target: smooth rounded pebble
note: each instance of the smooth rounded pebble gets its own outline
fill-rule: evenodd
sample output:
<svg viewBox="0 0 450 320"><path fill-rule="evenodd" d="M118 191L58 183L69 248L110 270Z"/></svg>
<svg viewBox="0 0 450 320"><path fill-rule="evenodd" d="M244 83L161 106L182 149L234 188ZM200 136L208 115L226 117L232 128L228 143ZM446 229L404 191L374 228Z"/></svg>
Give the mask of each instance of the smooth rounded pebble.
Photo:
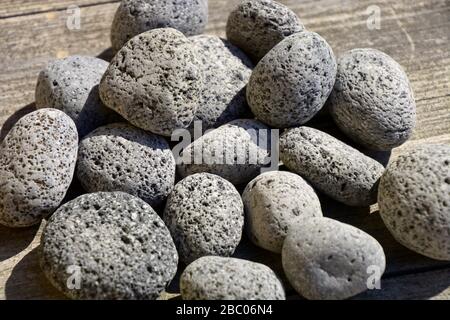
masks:
<svg viewBox="0 0 450 320"><path fill-rule="evenodd" d="M374 49L354 49L343 54L338 61L338 69L336 81L330 101L330 112L335 122L342 131L356 142L374 150L387 151L402 144L411 137L416 121L416 107L412 89L407 76L400 65L386 54Z"/></svg>
<svg viewBox="0 0 450 320"><path fill-rule="evenodd" d="M112 24L111 33L111 41L113 50L116 52L128 41L135 36L146 31L153 29L170 27L178 30L188 36L199 34L203 32L208 21L208 0L123 0L117 10Z"/></svg>
<svg viewBox="0 0 450 320"><path fill-rule="evenodd" d="M77 176L83 187L87 192L108 191L123 191L138 197L145 201L153 207L159 206L167 197L173 188L175 180L175 160L168 144L164 138L145 131L124 123L116 123L99 128L86 137L80 142L78 155Z"/></svg>
<svg viewBox="0 0 450 320"><path fill-rule="evenodd" d="M333 300L349 298L366 290L371 286L375 287L384 272L386 263L383 249L377 240L361 230L349 225L327 218L307 218L290 228L284 243L282 253L282 262L285 273L290 283L299 294L308 299L316 299Z"/></svg>
<svg viewBox="0 0 450 320"><path fill-rule="evenodd" d="M314 187L336 200L350 206L367 206L376 203L378 182L385 169L380 163L331 136L319 130L307 127L301 127L288 130L280 137L280 158L289 169L307 179Z"/></svg>
<svg viewBox="0 0 450 320"><path fill-rule="evenodd" d="M258 121L249 119L238 119L222 126L207 133L187 146L182 152L177 168L180 175L184 177L195 173L206 172L221 176L235 185L247 184L248 182L259 174L267 159L270 153L270 143L271 133L269 128Z"/></svg>
<svg viewBox="0 0 450 320"><path fill-rule="evenodd" d="M177 247L181 261L189 263L203 256L211 255L228 256L233 254L241 239L244 220L244 214L242 201L240 195L233 185L221 177L206 173L199 173L187 177L176 184L167 201L163 216L164 220L170 231Z"/></svg>
<svg viewBox="0 0 450 320"><path fill-rule="evenodd" d="M21 118L12 128L0 145L0 224L12 227L25 227L37 224L44 218L53 212L61 203L72 181L77 156L78 140L78 134L73 120L64 113L56 109L45 108L28 114Z"/></svg>
<svg viewBox="0 0 450 320"><path fill-rule="evenodd" d="M133 38L116 54L102 79L100 86L100 97L106 105L116 111L132 124L140 128L165 136L170 136L175 129L187 128L193 119L203 84L200 62L196 57L196 46L181 33L174 29L167 28L148 31Z"/></svg>
<svg viewBox="0 0 450 320"><path fill-rule="evenodd" d="M241 50L227 41L212 35L200 35L189 38L198 47L198 57L201 61L203 67L204 81L205 83L198 102L198 107L194 119L190 126L193 130L194 121L200 121L202 125L203 130L217 127L233 120L245 117L251 114L246 101L245 92L245 88L252 72L253 64Z"/></svg>
<svg viewBox="0 0 450 320"><path fill-rule="evenodd" d="M43 232L40 249L40 262L42 270L53 285L69 297L75 299L156 299L175 275L177 268L178 256L169 232L161 219L150 206L140 199L122 192L101 192L83 195L62 206L51 217Z"/></svg>
<svg viewBox="0 0 450 320"><path fill-rule="evenodd" d="M431 144L418 146L411 150L401 153L387 168L381 179L378 197L379 208L380 214L385 224L397 241L412 250L433 259L450 261L450 145Z"/></svg>
<svg viewBox="0 0 450 320"><path fill-rule="evenodd" d="M256 62L263 58L269 51L281 41L292 34L303 31L304 27L300 20L294 12L282 4L271 0L244 0L231 12L228 18L226 29L227 39L244 51Z"/></svg>
<svg viewBox="0 0 450 320"><path fill-rule="evenodd" d="M280 281L272 270L268 267L262 264L235 258L229 258L214 256L206 256L196 260L187 267L182 274L180 280L180 291L181 295L184 300L285 300L285 294L284 289Z"/></svg>
<svg viewBox="0 0 450 320"><path fill-rule="evenodd" d="M333 88L335 80L337 67L332 49L324 39L314 32L305 32L293 34L285 39L272 49L256 66L249 81L246 92L249 105L256 118L273 127L282 128L297 126L305 123L318 113L325 104Z"/></svg>
<svg viewBox="0 0 450 320"><path fill-rule="evenodd" d="M99 96L98 87L100 81L108 66L108 62L94 57L84 56L71 56L66 58L52 61L39 74L35 92L36 108L55 108L64 112L75 121L80 138L99 127L120 118L115 112L104 106Z"/></svg>
<svg viewBox="0 0 450 320"><path fill-rule="evenodd" d="M322 213L319 198L311 186L302 178L294 173L278 171L274 171L261 174L250 182L245 189L242 196L246 215L246 227L247 233L252 242L265 249L276 253L280 253L289 227L296 222L299 217L321 217Z"/></svg>

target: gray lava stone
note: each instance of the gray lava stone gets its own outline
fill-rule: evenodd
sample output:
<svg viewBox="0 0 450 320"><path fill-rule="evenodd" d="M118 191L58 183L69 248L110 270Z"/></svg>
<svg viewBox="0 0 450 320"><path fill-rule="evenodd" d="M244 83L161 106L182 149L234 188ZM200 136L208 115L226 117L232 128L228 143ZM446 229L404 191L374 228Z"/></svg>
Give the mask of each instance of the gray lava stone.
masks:
<svg viewBox="0 0 450 320"><path fill-rule="evenodd" d="M338 69L336 81L331 97L330 112L335 122L344 133L357 142L371 149L383 151L389 150L402 144L411 137L416 121L416 107L412 89L407 76L400 65L386 54L374 49L354 49L342 55L338 61Z"/></svg>
<svg viewBox="0 0 450 320"><path fill-rule="evenodd" d="M208 21L208 0L122 0L120 5L117 10L112 24L111 33L111 39L113 50L118 51L128 41L135 36L146 31L153 29L170 27L178 30L188 36L199 34L203 32Z"/></svg>
<svg viewBox="0 0 450 320"><path fill-rule="evenodd" d="M264 165L265 158L269 156L270 150L270 141L271 135L270 128L258 121L249 119L239 119L230 122L216 129L210 131L186 147L183 151L177 167L179 174L183 177L196 173L203 172L207 172L218 175L222 177L236 185L246 184L260 173L261 169ZM265 138L263 137L268 137L268 142L259 143Z"/></svg>
<svg viewBox="0 0 450 320"><path fill-rule="evenodd" d="M304 27L295 13L287 7L280 3L270 0L244 0L231 12L228 18L226 29L227 39L234 44L243 50L256 62L263 58L272 48L285 38L295 33L303 31Z"/></svg>
<svg viewBox="0 0 450 320"><path fill-rule="evenodd" d="M372 285L379 280L384 272L386 263L383 249L376 239L368 234L352 226L327 218L306 218L291 227L283 245L282 256L283 269L290 283L299 294L308 299L345 299L358 294L368 289L368 284Z"/></svg>
<svg viewBox="0 0 450 320"><path fill-rule="evenodd" d="M145 201L153 207L159 206L167 197L173 188L175 180L175 160L167 142L163 137L158 136L124 123L116 123L99 128L86 137L80 142L78 155L77 176L83 187L87 192L108 191L123 191L138 197Z"/></svg>
<svg viewBox="0 0 450 320"><path fill-rule="evenodd" d="M203 130L216 127L236 119L245 117L250 114L245 95L245 88L252 72L253 64L240 49L236 47L227 41L212 35L200 35L189 38L198 48L198 57L201 61L203 68L204 80L205 84L198 103L198 107L193 121L201 121ZM194 122L191 122L191 129L193 128Z"/></svg>
<svg viewBox="0 0 450 320"><path fill-rule="evenodd" d="M380 214L387 227L395 238L402 244L412 250L428 257L439 260L450 261L450 145L444 145L432 144L419 146L403 153L389 165L381 179L378 198Z"/></svg>
<svg viewBox="0 0 450 320"><path fill-rule="evenodd" d="M305 123L318 113L325 104L333 88L335 80L337 66L332 49L324 39L314 32L305 32L293 34L285 39L272 49L258 64L254 69L247 88L247 100L256 118L276 128L286 128L300 125Z"/></svg>
<svg viewBox="0 0 450 320"><path fill-rule="evenodd" d="M75 299L156 299L175 275L177 268L178 256L169 232L161 219L150 206L140 199L122 192L109 193L101 192L81 196L62 206L51 217L43 232L40 249L40 264L45 274L53 285L69 297ZM79 280L79 288L69 286L77 284Z"/></svg>
<svg viewBox="0 0 450 320"><path fill-rule="evenodd" d="M203 84L200 61L196 57L196 46L177 30L169 28L148 31L133 38L116 54L101 81L100 86L100 97L106 105L116 111L131 123L136 126L160 135L170 136L175 129L188 127L194 116Z"/></svg>
<svg viewBox="0 0 450 320"><path fill-rule="evenodd" d="M99 97L98 88L100 81L108 66L108 62L94 57L86 56L71 56L66 58L52 61L39 74L35 92L36 108L55 108L64 112L74 120L80 137L82 137L98 127L112 121L121 119L116 113L104 106Z"/></svg>
<svg viewBox="0 0 450 320"><path fill-rule="evenodd" d="M184 300L285 300L285 295L284 289L280 281L272 270L268 267L262 264L240 259L212 256L207 256L198 259L189 265L182 274L180 280L180 289L181 295Z"/></svg>
<svg viewBox="0 0 450 320"><path fill-rule="evenodd" d="M241 239L244 220L244 214L242 201L240 195L231 183L216 175L205 173L199 173L187 177L176 184L167 201L163 216L164 220L170 231L177 247L181 261L189 263L203 256L211 255L228 256L233 254Z"/></svg>
<svg viewBox="0 0 450 320"><path fill-rule="evenodd" d="M378 162L331 136L319 130L307 127L300 127L287 130L280 138L280 158L289 169L307 179L314 187L336 200L350 206L368 206L376 202L378 183L384 170L383 166Z"/></svg>
<svg viewBox="0 0 450 320"><path fill-rule="evenodd" d="M245 189L242 196L246 214L246 228L250 239L257 245L265 249L276 253L280 253L289 227L296 222L299 217L321 217L322 213L319 198L311 186L302 178L294 173L279 171L274 171L261 174L250 182Z"/></svg>
<svg viewBox="0 0 450 320"><path fill-rule="evenodd" d="M26 115L16 123L2 142L0 146L0 223L10 227L25 227L37 224L44 218L53 212L61 203L72 181L76 162L78 142L78 134L73 120L60 110L48 108L35 111Z"/></svg>

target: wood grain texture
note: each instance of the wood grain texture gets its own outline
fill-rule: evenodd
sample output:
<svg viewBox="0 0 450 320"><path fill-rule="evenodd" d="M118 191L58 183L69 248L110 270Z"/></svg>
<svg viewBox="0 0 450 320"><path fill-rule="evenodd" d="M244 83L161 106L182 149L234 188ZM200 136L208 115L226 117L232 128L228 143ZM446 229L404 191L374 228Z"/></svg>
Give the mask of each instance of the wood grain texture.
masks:
<svg viewBox="0 0 450 320"><path fill-rule="evenodd" d="M319 33L328 40L337 55L349 49L360 47L371 47L383 50L403 65L411 81L418 107L418 123L413 139L392 153L392 159L406 149L412 148L422 143L450 143L450 0L383 0L282 0L299 15L308 29ZM0 0L0 52L4 53L0 64L0 112L1 138L19 117L33 109L34 89L37 75L49 60L75 54L107 56L107 50L110 46L109 31L114 13L118 5L117 1L95 0L61 1L39 0L20 0L8 1ZM424 298L449 299L449 263L435 261L416 254L398 244L387 231L378 215L376 207L358 209L347 207L322 196L321 200L325 215L354 225L371 234L381 242L386 252L388 265L382 290L367 293L359 297L377 299L409 298L420 299ZM0 299L14 299L63 298L60 294L48 284L38 266L36 250L42 228L29 228L25 230L12 230L0 226ZM223 36L229 12L240 0L209 0L210 14L207 33ZM267 252L244 241L235 255L268 264L283 277L279 256ZM66 26L68 15L65 9L71 4L77 4L81 9L81 30L69 30ZM381 9L381 30L369 30L367 26L368 8L375 5ZM177 287L175 282L161 298L177 297Z"/></svg>

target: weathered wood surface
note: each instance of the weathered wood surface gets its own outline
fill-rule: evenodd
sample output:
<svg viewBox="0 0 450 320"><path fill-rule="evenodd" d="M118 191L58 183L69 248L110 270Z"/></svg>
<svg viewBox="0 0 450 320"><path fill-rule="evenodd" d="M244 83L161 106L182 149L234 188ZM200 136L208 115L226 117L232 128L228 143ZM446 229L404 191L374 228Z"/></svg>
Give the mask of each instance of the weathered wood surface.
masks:
<svg viewBox="0 0 450 320"><path fill-rule="evenodd" d="M327 39L338 55L346 50L358 47L373 47L385 51L403 65L410 78L416 97L418 109L418 124L412 141L393 152L393 158L405 148L412 148L419 143L450 143L450 0L386 0L382 1L364 0L284 0L302 19L308 29L319 33ZM77 54L108 56L109 30L114 13L118 5L117 1L97 0L58 1L40 0L0 0L0 51L3 55L0 61L0 125L4 124L0 137L4 136L8 129L19 116L33 109L34 87L38 71L51 59ZM356 209L342 206L322 196L325 215L356 225L376 237L384 246L388 262L386 277L382 284L382 290L371 291L357 298L374 298L449 299L450 263L438 262L418 255L397 244L386 230L375 208ZM0 298L14 299L63 298L60 294L48 284L38 267L36 248L39 243L40 228L36 227L23 230L12 230L0 226ZM228 13L239 1L210 0L210 15L207 33L223 36ZM265 262L280 272L279 257L244 243L236 254L253 260ZM79 5L81 12L81 30L69 30L66 26L68 5ZM380 7L381 19L380 30L369 30L366 23L369 16L368 8L374 5ZM167 291L176 294L176 284Z"/></svg>

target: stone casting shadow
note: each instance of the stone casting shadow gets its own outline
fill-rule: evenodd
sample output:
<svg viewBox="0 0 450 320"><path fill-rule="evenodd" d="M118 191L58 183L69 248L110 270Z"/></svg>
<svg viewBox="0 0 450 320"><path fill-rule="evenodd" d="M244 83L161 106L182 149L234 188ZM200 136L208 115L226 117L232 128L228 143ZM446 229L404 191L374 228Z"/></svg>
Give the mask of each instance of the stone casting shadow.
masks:
<svg viewBox="0 0 450 320"><path fill-rule="evenodd" d="M8 133L11 129L17 122L19 119L28 114L34 111L36 111L36 107L34 102L29 104L14 112L5 122L2 126L0 132L0 142L2 142Z"/></svg>

